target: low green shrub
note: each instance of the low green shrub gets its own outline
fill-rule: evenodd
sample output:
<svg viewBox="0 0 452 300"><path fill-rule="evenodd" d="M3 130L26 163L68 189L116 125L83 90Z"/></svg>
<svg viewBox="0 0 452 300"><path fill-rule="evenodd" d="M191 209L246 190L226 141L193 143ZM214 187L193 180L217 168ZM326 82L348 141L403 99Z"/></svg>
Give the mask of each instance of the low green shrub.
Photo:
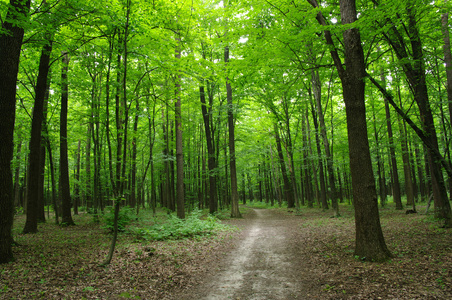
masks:
<svg viewBox="0 0 452 300"><path fill-rule="evenodd" d="M204 219L201 219L201 210L195 210L185 219L180 219L174 215L169 215L167 220L161 223L158 223L148 228L136 227L130 229L132 233L139 239L152 240L174 240L199 236L203 236L212 234L217 231L227 230L229 227L220 223L216 217L209 215Z"/></svg>
<svg viewBox="0 0 452 300"><path fill-rule="evenodd" d="M126 206L127 207L122 207L119 212L118 219L118 231L121 232L125 231L125 227L130 224L134 217L134 209L131 208ZM103 220L104 224L103 228L108 230L112 232L114 231L114 207L107 207L108 212L104 215Z"/></svg>

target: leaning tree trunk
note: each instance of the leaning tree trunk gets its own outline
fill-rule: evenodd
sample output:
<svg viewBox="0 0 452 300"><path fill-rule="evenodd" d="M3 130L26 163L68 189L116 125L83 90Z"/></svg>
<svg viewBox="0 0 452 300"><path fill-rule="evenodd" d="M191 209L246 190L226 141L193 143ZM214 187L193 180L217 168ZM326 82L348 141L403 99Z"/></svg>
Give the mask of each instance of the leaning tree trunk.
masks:
<svg viewBox="0 0 452 300"><path fill-rule="evenodd" d="M415 59L414 68L414 72L415 76L409 79L414 91L414 98L418 105L424 131L434 149L428 148L427 152L435 204L435 212L437 217L443 219L445 223L445 227L452 227L452 213L450 203L448 199L444 179L442 172L441 163L436 160L433 151L439 152L438 141L432 113L429 102L425 71L425 64L423 58L422 46L419 35L414 11L415 7L411 5L408 9L410 39L413 52L413 58Z"/></svg>

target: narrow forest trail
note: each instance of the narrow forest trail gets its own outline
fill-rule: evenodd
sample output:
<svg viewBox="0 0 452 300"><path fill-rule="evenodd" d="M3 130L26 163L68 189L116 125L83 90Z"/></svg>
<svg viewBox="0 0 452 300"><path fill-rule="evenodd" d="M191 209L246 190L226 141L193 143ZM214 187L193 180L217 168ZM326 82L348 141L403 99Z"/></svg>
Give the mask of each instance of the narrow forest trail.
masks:
<svg viewBox="0 0 452 300"><path fill-rule="evenodd" d="M204 279L202 284L186 292L182 299L203 299L207 300L224 299L256 300L265 299L297 299L316 298L314 291L319 291L315 286L314 280L310 275L309 267L303 263L302 251L303 243L299 233L295 234L300 223L300 218L283 215L272 210L260 209L254 209L238 224L242 229L242 238L236 242L236 246L222 260L216 268Z"/></svg>

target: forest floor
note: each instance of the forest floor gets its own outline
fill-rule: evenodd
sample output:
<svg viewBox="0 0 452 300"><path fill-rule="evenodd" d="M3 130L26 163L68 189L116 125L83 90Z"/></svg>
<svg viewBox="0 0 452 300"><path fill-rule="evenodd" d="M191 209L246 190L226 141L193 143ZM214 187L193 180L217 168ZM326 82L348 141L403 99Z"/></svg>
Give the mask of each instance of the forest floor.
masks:
<svg viewBox="0 0 452 300"><path fill-rule="evenodd" d="M78 226L60 227L49 222L40 225L38 234L21 235L25 216L17 216L13 233L18 246L14 247L16 262L0 266L0 299L232 299L236 300L267 299L452 299L452 229L440 229L440 224L429 215L419 214L405 215L405 211L397 211L390 207L381 210L381 221L386 242L394 257L385 263L376 263L359 260L353 257L354 237L354 221L352 207L343 205L340 218L330 218L332 212L306 208L298 215L283 208L270 209L242 208L244 218L221 221L239 230L224 231L214 235L189 239L162 241L144 241L131 234L121 233L112 263L106 267L99 267L108 250L111 236L86 213L73 217ZM425 209L418 205L419 212Z"/></svg>

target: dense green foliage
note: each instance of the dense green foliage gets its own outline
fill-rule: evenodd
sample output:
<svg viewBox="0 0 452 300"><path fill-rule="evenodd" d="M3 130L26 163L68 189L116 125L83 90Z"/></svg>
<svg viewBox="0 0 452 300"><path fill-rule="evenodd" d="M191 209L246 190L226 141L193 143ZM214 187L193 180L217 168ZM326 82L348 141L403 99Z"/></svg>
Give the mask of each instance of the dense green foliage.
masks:
<svg viewBox="0 0 452 300"><path fill-rule="evenodd" d="M40 214L47 204L60 210L60 122L61 100L64 89L62 52L69 54L68 87L68 151L70 190L74 214L80 205L97 214L112 204L110 199L125 196L127 205L134 209L163 207L171 211L209 208L210 178L214 179L219 210L230 207L231 198L228 131L228 112L232 110L235 123L235 145L240 201L265 202L263 206L281 204L300 210L305 206L328 209L335 201L353 203L348 137L342 84L330 52L336 51L339 60L345 62L343 33L352 28L359 31L364 52L366 72L390 94L399 110L398 115L377 87L366 78L365 101L368 134L375 181L381 207L393 196L398 208L415 206L415 201L427 201L436 189L430 173L438 157L429 161L430 149L424 146L415 127L428 136L437 135L438 151L444 163L436 175L444 190L442 203L447 202L452 186L450 167L452 104L448 97L442 16L452 9L449 1L357 1L358 20L354 23L343 25L338 1L275 0L219 1L210 0L186 1L155 0L63 1L32 1L30 19L17 21L25 30L18 75L16 115L14 137L14 157L12 163L16 207L26 207L30 149L32 114L36 100L40 61L43 54L50 54L42 134L40 192L43 196L37 208ZM217 223L212 220L205 223L191 215L186 223L172 218L166 227L155 227L140 233L143 237L162 238L196 235ZM176 205L176 160L182 156L183 162L183 190L185 203ZM419 100L412 70L425 74L427 102ZM183 154L176 151L176 125L181 121ZM123 208L120 213L120 231L128 224L129 211ZM0 14L2 23L9 7L6 1L0 1ZM231 84L233 103L228 106L226 82ZM424 125L426 111L432 113L431 124ZM106 213L106 222L110 229L113 221L111 213ZM324 42L327 31L331 35L333 44ZM181 100L181 118L174 104ZM441 204L435 195L434 205L438 212ZM208 155L208 142L213 148L213 154ZM215 155L213 167L207 161ZM413 196L401 202L404 194ZM421 54L413 50L420 44ZM205 130L209 126L210 143ZM51 54L43 51L51 46ZM228 50L230 59L224 62ZM324 24L318 22L321 14Z"/></svg>
<svg viewBox="0 0 452 300"><path fill-rule="evenodd" d="M191 212L185 220L182 220L172 214L168 215L167 219L163 221L157 222L148 228L143 226L130 228L131 233L135 235L138 239L151 240L176 240L186 238L193 238L199 236L204 236L214 234L220 231L230 230L231 228L228 226L221 224L215 216L208 215L204 218L201 218L202 211L196 210Z"/></svg>

